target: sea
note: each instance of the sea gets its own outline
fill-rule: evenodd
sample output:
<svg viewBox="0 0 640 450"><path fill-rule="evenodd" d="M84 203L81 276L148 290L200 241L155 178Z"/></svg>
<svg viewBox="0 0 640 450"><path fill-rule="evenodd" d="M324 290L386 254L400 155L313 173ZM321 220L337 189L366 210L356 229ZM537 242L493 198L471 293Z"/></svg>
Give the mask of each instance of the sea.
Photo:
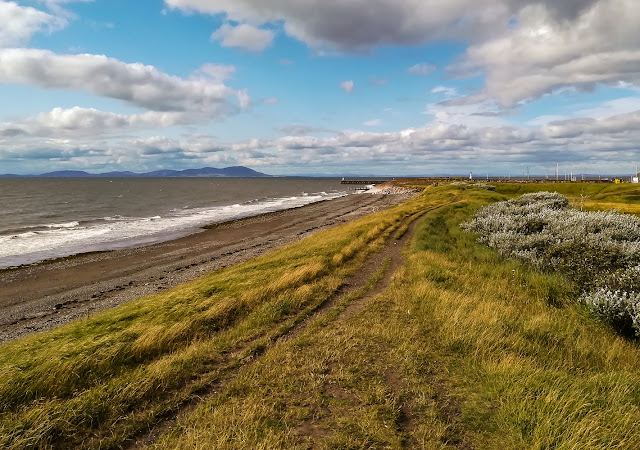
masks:
<svg viewBox="0 0 640 450"><path fill-rule="evenodd" d="M295 207L347 195L351 192L335 178L57 178L0 178L0 269L88 252L130 248L174 239L201 231L203 226Z"/></svg>

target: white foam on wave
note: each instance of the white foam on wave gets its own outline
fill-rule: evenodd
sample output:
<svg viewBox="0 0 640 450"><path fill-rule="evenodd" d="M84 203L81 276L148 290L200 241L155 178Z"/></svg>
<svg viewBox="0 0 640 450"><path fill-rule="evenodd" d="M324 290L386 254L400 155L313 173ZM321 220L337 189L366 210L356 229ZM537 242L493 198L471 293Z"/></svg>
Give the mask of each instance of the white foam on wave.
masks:
<svg viewBox="0 0 640 450"><path fill-rule="evenodd" d="M45 227L50 228L71 228L76 227L80 225L80 223L76 221L72 221L72 222L61 223L55 224L51 224L45 225Z"/></svg>
<svg viewBox="0 0 640 450"><path fill-rule="evenodd" d="M324 200L345 196L346 193L323 193L268 199L224 206L175 211L166 216L156 216L140 218L131 218L115 215L103 218L101 222L82 226L77 222L54 224L46 230L24 232L11 235L0 236L0 268L21 264L25 264L56 257L61 257L88 251L107 250L147 244L190 234L199 230L205 225L286 209L298 207Z"/></svg>

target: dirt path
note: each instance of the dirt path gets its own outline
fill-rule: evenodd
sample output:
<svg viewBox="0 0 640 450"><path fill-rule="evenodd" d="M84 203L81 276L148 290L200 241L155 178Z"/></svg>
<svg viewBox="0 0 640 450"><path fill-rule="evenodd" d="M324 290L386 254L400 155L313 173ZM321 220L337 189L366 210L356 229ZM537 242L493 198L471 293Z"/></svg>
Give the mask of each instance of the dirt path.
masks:
<svg viewBox="0 0 640 450"><path fill-rule="evenodd" d="M140 248L81 255L13 269L0 271L0 343L39 331L46 330L142 296L162 291L196 278L205 273L247 260L296 241L313 233L406 201L407 195L373 195L363 194L349 196L292 209L226 223L184 238Z"/></svg>
<svg viewBox="0 0 640 450"><path fill-rule="evenodd" d="M190 415L197 406L211 400L224 391L225 387L236 377L240 369L254 363L272 347L292 339L307 328L310 323L321 318L348 296L365 289L374 275L383 268L385 269L375 284L355 298L338 316L336 320L340 321L345 320L363 310L368 301L388 288L392 281L394 272L404 264L404 250L414 233L415 225L418 219L428 212L443 207L439 206L407 217L397 230L390 236L382 250L369 256L364 265L352 276L326 301L313 310L303 311L291 323L280 328L276 335L269 335L271 344L252 353L247 357L247 352L257 340L244 343L242 348L237 348L228 353L230 360L214 368L210 374L203 374L198 383L198 387L192 391L190 397L180 408L169 412L162 417L146 432L130 440L124 448L133 449L141 449L153 444L160 436L171 429L176 423ZM234 360L232 355L245 355ZM210 379L210 383L201 383L206 378ZM406 414L409 418L412 414L407 410Z"/></svg>

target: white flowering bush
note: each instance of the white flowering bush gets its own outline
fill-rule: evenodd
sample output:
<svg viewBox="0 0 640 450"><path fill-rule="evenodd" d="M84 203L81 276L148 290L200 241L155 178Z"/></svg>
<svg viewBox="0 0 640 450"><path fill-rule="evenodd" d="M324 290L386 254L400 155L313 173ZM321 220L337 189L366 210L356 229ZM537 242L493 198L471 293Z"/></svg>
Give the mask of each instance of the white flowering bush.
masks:
<svg viewBox="0 0 640 450"><path fill-rule="evenodd" d="M640 337L640 309L637 302L640 297L640 220L634 216L626 215L615 211L597 212L586 212L570 209L568 199L559 193L539 192L522 196L518 198L490 205L478 211L471 221L461 225L465 229L479 234L479 242L500 251L504 256L524 260L544 271L561 271L573 279L584 292L580 299L595 313L609 322L622 332L634 331Z"/></svg>
<svg viewBox="0 0 640 450"><path fill-rule="evenodd" d="M640 293L636 292L629 292L617 290L615 291L603 287L582 295L580 301L586 305L598 316L610 324L623 334L629 336L634 335L638 336L640 329Z"/></svg>

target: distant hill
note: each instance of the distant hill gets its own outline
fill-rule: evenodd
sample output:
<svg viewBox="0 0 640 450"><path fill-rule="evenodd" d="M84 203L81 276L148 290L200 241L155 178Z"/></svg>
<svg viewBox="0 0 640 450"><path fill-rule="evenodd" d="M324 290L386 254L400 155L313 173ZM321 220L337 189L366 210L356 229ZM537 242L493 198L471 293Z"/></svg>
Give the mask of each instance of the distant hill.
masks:
<svg viewBox="0 0 640 450"><path fill-rule="evenodd" d="M0 177L8 178L27 177L41 177L52 178L56 177L65 178L79 178L132 177L226 177L270 177L272 176L241 166L234 166L221 169L210 167L206 167L197 169L175 170L161 170L143 173L136 173L128 171L93 174L83 171L77 171L69 170L57 171L36 175L0 174Z"/></svg>

